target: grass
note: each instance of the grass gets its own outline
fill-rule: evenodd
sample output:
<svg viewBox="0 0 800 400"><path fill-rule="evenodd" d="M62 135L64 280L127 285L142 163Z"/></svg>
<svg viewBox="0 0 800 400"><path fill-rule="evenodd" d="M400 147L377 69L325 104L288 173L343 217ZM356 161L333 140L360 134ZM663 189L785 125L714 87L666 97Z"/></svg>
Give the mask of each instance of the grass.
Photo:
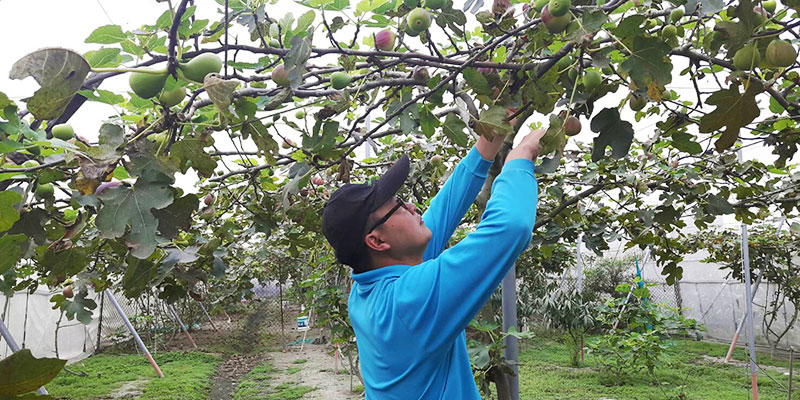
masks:
<svg viewBox="0 0 800 400"><path fill-rule="evenodd" d="M153 355L166 378L160 380L145 357L136 355L110 355L102 354L93 356L67 367L72 371L88 373L86 377L76 376L63 371L51 382L46 385L47 390L56 398L75 399L90 399L108 395L122 387L125 383L138 381L141 392L140 399L203 399L207 397L212 385L211 378L217 365L221 360L219 356L196 352L172 352Z"/></svg>
<svg viewBox="0 0 800 400"><path fill-rule="evenodd" d="M603 372L593 355L586 354L586 367L576 368L569 366L570 358L568 348L555 337L544 336L528 340L520 349L520 399L532 399L553 400L610 398L620 400L668 399L691 399L714 400L749 399L749 370L739 366L721 364L706 360L703 356L724 358L728 349L727 345L717 344L680 339L672 341L675 345L668 353L668 358L658 366L655 375L659 385L645 373L629 376L623 386L605 386L602 382L613 382L613 374ZM788 396L779 385L759 371L759 392L761 400L784 399ZM770 360L768 355L760 355L756 356L761 366L788 367L788 362L780 360ZM784 386L788 384L786 376L777 371L765 371ZM734 360L748 361L744 348L736 348ZM794 378L795 386L800 382L800 378Z"/></svg>
<svg viewBox="0 0 800 400"><path fill-rule="evenodd" d="M239 384L233 398L235 400L256 399L255 398L271 400L289 400L300 399L307 393L316 389L312 387L301 385L295 382L287 382L275 385L276 374L280 372L267 362L256 367L247 374L247 375ZM303 369L300 367L290 367L285 371L289 374L293 374Z"/></svg>

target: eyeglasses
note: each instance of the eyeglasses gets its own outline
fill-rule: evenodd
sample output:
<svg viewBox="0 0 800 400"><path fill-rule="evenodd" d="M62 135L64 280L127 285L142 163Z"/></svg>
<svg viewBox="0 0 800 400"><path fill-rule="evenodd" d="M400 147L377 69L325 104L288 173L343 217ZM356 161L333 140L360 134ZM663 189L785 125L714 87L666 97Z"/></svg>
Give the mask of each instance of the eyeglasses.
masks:
<svg viewBox="0 0 800 400"><path fill-rule="evenodd" d="M365 235L370 233L379 226L385 223L391 216L395 212L402 207L406 207L407 202L399 196L394 196L397 203L387 214L378 221L367 231Z"/></svg>

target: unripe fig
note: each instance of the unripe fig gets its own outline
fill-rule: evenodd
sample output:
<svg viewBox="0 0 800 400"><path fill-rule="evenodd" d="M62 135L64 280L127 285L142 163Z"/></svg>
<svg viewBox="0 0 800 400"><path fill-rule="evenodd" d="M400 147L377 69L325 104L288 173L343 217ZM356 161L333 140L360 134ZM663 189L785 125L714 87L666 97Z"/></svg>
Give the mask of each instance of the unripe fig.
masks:
<svg viewBox="0 0 800 400"><path fill-rule="evenodd" d="M409 27L415 31L420 33L426 31L429 27L431 23L431 18L430 13L426 10L422 8L416 8L411 10L406 17L406 20Z"/></svg>
<svg viewBox="0 0 800 400"><path fill-rule="evenodd" d="M72 298L74 295L74 291L72 286L71 285L64 288L62 293L64 297L68 298Z"/></svg>
<svg viewBox="0 0 800 400"><path fill-rule="evenodd" d="M278 86L287 88L290 87L290 82L288 73L285 69L284 64L280 64L274 68L271 74L271 78Z"/></svg>
<svg viewBox="0 0 800 400"><path fill-rule="evenodd" d="M646 98L642 96L638 95L633 95L629 103L630 108L634 111L639 111L643 109L647 104L648 102Z"/></svg>
<svg viewBox="0 0 800 400"><path fill-rule="evenodd" d="M187 92L185 87L178 87L171 90L164 91L158 99L168 108L178 104L186 97Z"/></svg>
<svg viewBox="0 0 800 400"><path fill-rule="evenodd" d="M567 136L574 136L581 132L581 125L580 121L577 117L573 116L569 116L566 120L564 124L564 131Z"/></svg>
<svg viewBox="0 0 800 400"><path fill-rule="evenodd" d="M557 17L551 14L549 10L549 4L543 8L541 18L550 33L559 33L563 31L567 26L571 20L571 15L567 14Z"/></svg>
<svg viewBox="0 0 800 400"><path fill-rule="evenodd" d="M394 49L395 43L396 34L392 31L385 29L375 34L374 41L375 48L382 51L391 51Z"/></svg>
<svg viewBox="0 0 800 400"><path fill-rule="evenodd" d="M26 160L22 165L23 168L30 168L37 167L40 165L38 161L34 160Z"/></svg>
<svg viewBox="0 0 800 400"><path fill-rule="evenodd" d="M766 0L761 3L762 7L767 13L771 14L775 12L776 8L777 5L775 0Z"/></svg>
<svg viewBox="0 0 800 400"><path fill-rule="evenodd" d="M548 5L549 1L550 0L535 0L534 3L534 9L539 13L541 13L545 6Z"/></svg>
<svg viewBox="0 0 800 400"><path fill-rule="evenodd" d="M760 7L757 6L753 8L753 11L756 15L756 25L760 25L764 23L766 21L767 17L767 13Z"/></svg>
<svg viewBox="0 0 800 400"><path fill-rule="evenodd" d="M210 194L207 194L204 198L204 203L206 206L210 206L213 204L214 200L214 196Z"/></svg>
<svg viewBox="0 0 800 400"><path fill-rule="evenodd" d="M51 132L54 137L65 141L74 138L74 131L70 124L59 124L52 127Z"/></svg>
<svg viewBox="0 0 800 400"><path fill-rule="evenodd" d="M352 79L350 75L344 72L339 71L332 73L330 78L331 86L335 89L340 90L346 88L350 84Z"/></svg>
<svg viewBox="0 0 800 400"><path fill-rule="evenodd" d="M428 72L427 68L418 66L414 68L413 75L412 74L413 79L419 82L427 82L430 78L429 72Z"/></svg>
<svg viewBox="0 0 800 400"><path fill-rule="evenodd" d="M119 187L122 183L118 181L110 181L112 182L107 182L101 183L96 189L94 194L98 196L102 194L105 190L114 188Z"/></svg>
<svg viewBox="0 0 800 400"><path fill-rule="evenodd" d="M683 8L679 7L673 9L670 13L670 20L673 22L678 22L685 14L685 12Z"/></svg>
<svg viewBox="0 0 800 400"><path fill-rule="evenodd" d="M667 38L672 38L677 36L677 27L674 25L670 24L663 27L661 32L663 37L669 39Z"/></svg>
<svg viewBox="0 0 800 400"><path fill-rule="evenodd" d="M148 139L153 140L159 147L163 147L165 144L168 138L166 133L164 132L160 132L162 133L157 133L149 135L148 134Z"/></svg>
<svg viewBox="0 0 800 400"><path fill-rule="evenodd" d="M608 75L613 75L613 69L610 67L603 67L601 70L603 74Z"/></svg>
<svg viewBox="0 0 800 400"><path fill-rule="evenodd" d="M766 60L772 65L779 67L790 67L797 59L798 55L796 49L788 42L777 39L770 42L766 50Z"/></svg>
<svg viewBox="0 0 800 400"><path fill-rule="evenodd" d="M548 8L551 14L555 17L559 17L564 15L568 12L571 5L571 0L549 0L548 4Z"/></svg>
<svg viewBox="0 0 800 400"><path fill-rule="evenodd" d="M585 88L588 91L592 91L602 83L602 76L597 70L593 69L587 69L584 73L582 80Z"/></svg>
<svg viewBox="0 0 800 400"><path fill-rule="evenodd" d="M433 165L438 165L442 164L443 160L442 156L440 155L433 155L435 156L431 157L430 162Z"/></svg>
<svg viewBox="0 0 800 400"><path fill-rule="evenodd" d="M290 139L289 140L288 138L283 141L282 146L285 149L289 149L294 147L295 146L294 142Z"/></svg>
<svg viewBox="0 0 800 400"><path fill-rule="evenodd" d="M404 30L405 34L412 37L416 37L420 35L422 33L415 30L406 24L404 24Z"/></svg>
<svg viewBox="0 0 800 400"><path fill-rule="evenodd" d="M295 115L295 118L300 119L301 119L305 118L306 114L305 111L301 110L298 110Z"/></svg>
<svg viewBox="0 0 800 400"><path fill-rule="evenodd" d="M754 44L750 44L739 49L735 54L732 61L735 67L740 70L748 71L754 68L759 65L760 59L760 54L757 48Z"/></svg>
<svg viewBox="0 0 800 400"><path fill-rule="evenodd" d="M160 93L166 82L168 76L166 72L162 74L157 74L138 72L132 72L129 78L129 84L132 91L138 96L142 98L149 98L154 97Z"/></svg>
<svg viewBox="0 0 800 400"><path fill-rule="evenodd" d="M53 185L49 183L44 183L46 184L41 184L37 185L35 192L35 197L39 199L49 199L53 198L54 194L54 189Z"/></svg>
<svg viewBox="0 0 800 400"><path fill-rule="evenodd" d="M446 1L447 0L424 0L424 6L427 8L433 9L437 9L441 8L445 5Z"/></svg>
<svg viewBox="0 0 800 400"><path fill-rule="evenodd" d="M186 78L199 83L203 83L206 75L210 73L219 73L222 68L222 60L216 54L210 53L203 53L193 58L187 63L180 63L178 66L181 70Z"/></svg>

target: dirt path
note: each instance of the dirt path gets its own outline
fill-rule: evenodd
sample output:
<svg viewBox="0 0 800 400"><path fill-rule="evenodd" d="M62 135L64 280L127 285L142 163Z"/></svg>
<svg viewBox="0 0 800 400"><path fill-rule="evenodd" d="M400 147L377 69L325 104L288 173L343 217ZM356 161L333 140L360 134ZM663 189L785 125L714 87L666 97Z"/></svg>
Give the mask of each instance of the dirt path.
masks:
<svg viewBox="0 0 800 400"><path fill-rule="evenodd" d="M324 345L306 344L302 351L298 349L270 353L271 362L275 369L279 371L275 376L277 383L293 382L298 384L315 388L315 390L304 395L301 399L336 400L351 400L364 398L362 394L350 391L350 376L339 365L337 374L334 362L334 357L328 353L330 346ZM353 377L353 387L360 386L359 378Z"/></svg>

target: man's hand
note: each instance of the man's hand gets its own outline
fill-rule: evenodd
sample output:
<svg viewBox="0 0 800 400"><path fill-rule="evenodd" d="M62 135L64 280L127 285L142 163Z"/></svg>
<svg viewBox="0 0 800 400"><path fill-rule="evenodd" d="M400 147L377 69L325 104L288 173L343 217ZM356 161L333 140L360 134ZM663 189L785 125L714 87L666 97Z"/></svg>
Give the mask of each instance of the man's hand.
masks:
<svg viewBox="0 0 800 400"><path fill-rule="evenodd" d="M539 129L533 131L524 137L520 143L513 149L509 152L506 159L506 163L514 159L527 159L535 161L541 150L541 146L539 142L546 132L544 129Z"/></svg>
<svg viewBox="0 0 800 400"><path fill-rule="evenodd" d="M503 143L505 137L502 135L496 135L492 141L487 140L484 136L480 136L475 146L478 151L483 159L487 161L493 161L496 155Z"/></svg>

